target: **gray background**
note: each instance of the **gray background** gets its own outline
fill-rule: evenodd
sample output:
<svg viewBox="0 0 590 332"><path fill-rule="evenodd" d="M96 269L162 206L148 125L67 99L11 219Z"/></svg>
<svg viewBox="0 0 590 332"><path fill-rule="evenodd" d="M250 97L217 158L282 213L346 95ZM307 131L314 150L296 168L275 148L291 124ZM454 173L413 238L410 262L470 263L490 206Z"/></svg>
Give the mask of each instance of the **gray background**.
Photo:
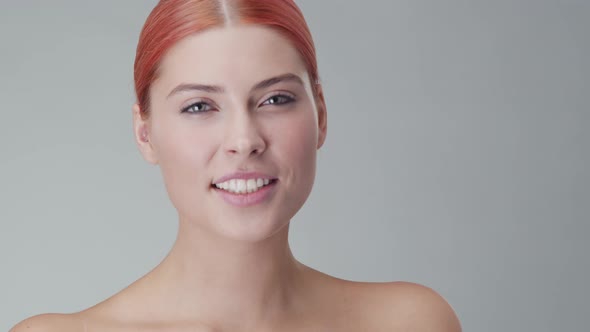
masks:
<svg viewBox="0 0 590 332"><path fill-rule="evenodd" d="M453 305L466 331L582 331L590 324L589 202L590 8L589 1L439 1L435 0L377 1L335 1L299 0L315 38L329 112L328 142L320 152L317 182L310 199L292 222L291 241L295 255L310 266L343 278L370 281L409 280L433 287ZM156 1L2 0L0 7L0 330L5 330L23 318L45 312L73 312L93 305L128 285L156 265L172 245L176 232L176 214L166 195L158 168L143 162L133 142L130 108L133 102L132 66L139 30Z"/></svg>

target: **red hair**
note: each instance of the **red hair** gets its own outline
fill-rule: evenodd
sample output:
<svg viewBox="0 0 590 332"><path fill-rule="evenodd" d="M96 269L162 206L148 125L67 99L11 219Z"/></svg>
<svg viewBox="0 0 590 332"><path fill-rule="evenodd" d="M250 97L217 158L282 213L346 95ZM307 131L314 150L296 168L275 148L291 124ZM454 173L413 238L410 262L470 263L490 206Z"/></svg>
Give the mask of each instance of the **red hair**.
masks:
<svg viewBox="0 0 590 332"><path fill-rule="evenodd" d="M163 57L170 48L183 38L210 28L227 25L229 21L238 23L263 25L274 29L286 37L299 52L307 68L315 98L323 103L323 96L318 84L319 80L315 48L311 34L302 13L293 0L160 0L148 17L141 32L137 48L134 69L135 92L137 97L137 101L144 116L148 115L150 99L149 93L150 87L158 75L158 68Z"/></svg>

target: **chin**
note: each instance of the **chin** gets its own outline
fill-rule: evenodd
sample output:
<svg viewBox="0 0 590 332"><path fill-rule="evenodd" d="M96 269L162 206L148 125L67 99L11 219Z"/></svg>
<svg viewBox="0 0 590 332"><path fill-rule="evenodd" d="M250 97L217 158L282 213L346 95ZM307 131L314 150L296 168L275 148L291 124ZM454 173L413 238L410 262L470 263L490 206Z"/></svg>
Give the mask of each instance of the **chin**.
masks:
<svg viewBox="0 0 590 332"><path fill-rule="evenodd" d="M215 224L211 226L221 237L237 241L250 242L258 242L263 241L280 233L288 231L289 224L291 218L268 215L249 215L245 213L238 216L231 217L225 216L217 218Z"/></svg>

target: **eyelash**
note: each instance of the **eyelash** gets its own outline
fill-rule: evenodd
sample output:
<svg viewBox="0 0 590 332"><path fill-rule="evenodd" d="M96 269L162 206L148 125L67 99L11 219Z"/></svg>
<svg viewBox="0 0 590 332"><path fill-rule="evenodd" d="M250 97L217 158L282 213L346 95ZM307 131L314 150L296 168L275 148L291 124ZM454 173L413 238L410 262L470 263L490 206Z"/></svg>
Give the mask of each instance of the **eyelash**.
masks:
<svg viewBox="0 0 590 332"><path fill-rule="evenodd" d="M186 107L181 110L181 113L190 113L192 114L205 113L211 109L213 108L207 102L199 101L200 102L196 102ZM197 106L205 106L211 108L207 110L191 111L190 110Z"/></svg>
<svg viewBox="0 0 590 332"><path fill-rule="evenodd" d="M272 96L265 100L260 106L268 106L273 105L280 106L284 105L289 104L295 101L294 97L283 93L279 93ZM213 108L209 103L202 101L198 101L182 109L181 113L197 114L201 113L205 113L212 110ZM209 108L205 110L192 111L190 110L197 106L204 107ZM277 102L267 103L271 100L275 100L278 99L282 99L282 102Z"/></svg>
<svg viewBox="0 0 590 332"><path fill-rule="evenodd" d="M295 98L292 96L286 94L282 94L280 93L275 95L274 95L265 100L261 105L261 106L266 105L283 105L288 104L295 101ZM285 101L282 102L276 103L273 103L275 102L267 104L267 102L276 98L281 98Z"/></svg>

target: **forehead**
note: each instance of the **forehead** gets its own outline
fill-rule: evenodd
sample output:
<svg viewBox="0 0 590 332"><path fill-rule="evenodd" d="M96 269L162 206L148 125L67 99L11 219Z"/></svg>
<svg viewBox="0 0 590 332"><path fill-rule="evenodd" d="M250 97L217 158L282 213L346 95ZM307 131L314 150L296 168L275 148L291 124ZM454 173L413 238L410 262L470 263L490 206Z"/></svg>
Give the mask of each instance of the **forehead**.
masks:
<svg viewBox="0 0 590 332"><path fill-rule="evenodd" d="M160 85L166 87L182 82L194 82L227 86L231 88L233 86L248 85L270 77L290 72L301 76L307 84L309 82L305 66L299 54L289 41L279 33L267 27L252 25L241 25L215 28L189 36L173 46L162 60L159 71L159 77Z"/></svg>

